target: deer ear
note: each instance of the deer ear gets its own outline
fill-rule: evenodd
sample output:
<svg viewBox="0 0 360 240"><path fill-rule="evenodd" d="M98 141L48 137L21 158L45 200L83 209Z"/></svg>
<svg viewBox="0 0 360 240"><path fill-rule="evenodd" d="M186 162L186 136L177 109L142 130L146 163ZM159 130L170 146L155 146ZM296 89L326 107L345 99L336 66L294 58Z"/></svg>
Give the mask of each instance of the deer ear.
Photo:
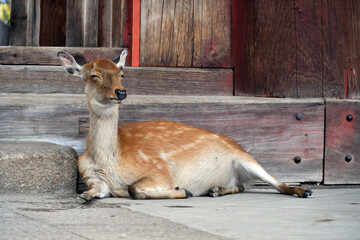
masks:
<svg viewBox="0 0 360 240"><path fill-rule="evenodd" d="M127 48L126 50L125 48L120 55L116 57L113 61L117 66L120 70L123 70L125 65L126 59L128 52Z"/></svg>
<svg viewBox="0 0 360 240"><path fill-rule="evenodd" d="M72 55L66 52L58 52L57 55L61 61L63 66L68 73L68 74L78 76L80 77L81 76L81 72L82 66L79 65L76 61Z"/></svg>

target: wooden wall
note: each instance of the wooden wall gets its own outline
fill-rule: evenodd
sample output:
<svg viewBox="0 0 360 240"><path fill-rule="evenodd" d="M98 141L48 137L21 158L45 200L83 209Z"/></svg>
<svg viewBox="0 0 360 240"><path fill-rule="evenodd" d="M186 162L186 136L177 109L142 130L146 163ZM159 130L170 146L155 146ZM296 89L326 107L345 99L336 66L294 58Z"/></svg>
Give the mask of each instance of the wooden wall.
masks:
<svg viewBox="0 0 360 240"><path fill-rule="evenodd" d="M129 10L128 1L124 0L12 0L11 27L10 45L15 46L58 46L81 47L129 47L131 35L129 29Z"/></svg>
<svg viewBox="0 0 360 240"><path fill-rule="evenodd" d="M209 0L205 1L199 0L141 0L141 7L140 60L140 66L192 67L221 67L228 68L232 66L230 47L231 25L231 0Z"/></svg>
<svg viewBox="0 0 360 240"><path fill-rule="evenodd" d="M277 97L294 97L298 98L313 97L360 98L360 80L357 72L360 66L360 1L354 0L241 0L232 2L232 32L235 73L235 95L243 95Z"/></svg>
<svg viewBox="0 0 360 240"><path fill-rule="evenodd" d="M169 67L199 67L234 68L234 95L301 98L314 97L326 97L360 99L360 81L359 77L360 59L360 1L356 0L141 0L137 0L140 7L140 66ZM117 0L12 0L12 28L10 46L60 46L83 47L131 47L131 8L135 1Z"/></svg>

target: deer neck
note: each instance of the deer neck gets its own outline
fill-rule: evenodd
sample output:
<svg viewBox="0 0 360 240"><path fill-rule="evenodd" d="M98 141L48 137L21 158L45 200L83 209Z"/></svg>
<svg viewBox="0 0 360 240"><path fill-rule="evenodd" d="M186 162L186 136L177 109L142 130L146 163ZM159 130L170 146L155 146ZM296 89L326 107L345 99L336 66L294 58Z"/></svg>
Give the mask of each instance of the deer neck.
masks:
<svg viewBox="0 0 360 240"><path fill-rule="evenodd" d="M119 153L118 142L118 105L110 105L94 104L94 102L88 102L89 109L90 115L90 125L87 146L87 151L93 156L95 161L107 161L114 160Z"/></svg>

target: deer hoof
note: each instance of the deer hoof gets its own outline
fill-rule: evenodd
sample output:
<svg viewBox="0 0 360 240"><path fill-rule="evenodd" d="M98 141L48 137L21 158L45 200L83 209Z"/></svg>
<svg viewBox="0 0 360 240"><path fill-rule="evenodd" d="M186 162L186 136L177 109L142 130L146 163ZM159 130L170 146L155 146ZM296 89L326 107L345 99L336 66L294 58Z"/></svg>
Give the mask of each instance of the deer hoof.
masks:
<svg viewBox="0 0 360 240"><path fill-rule="evenodd" d="M222 188L218 187L212 187L209 191L209 196L213 197L217 197L223 195L221 194L222 192Z"/></svg>
<svg viewBox="0 0 360 240"><path fill-rule="evenodd" d="M312 195L312 191L310 189L306 189L302 194L302 196L301 194L302 198L307 198Z"/></svg>
<svg viewBox="0 0 360 240"><path fill-rule="evenodd" d="M188 197L193 197L193 194L189 191L186 189L184 189L185 193L186 197L185 195L186 199Z"/></svg>
<svg viewBox="0 0 360 240"><path fill-rule="evenodd" d="M93 198L92 196L87 193L82 193L77 199L80 204L84 204L91 201Z"/></svg>

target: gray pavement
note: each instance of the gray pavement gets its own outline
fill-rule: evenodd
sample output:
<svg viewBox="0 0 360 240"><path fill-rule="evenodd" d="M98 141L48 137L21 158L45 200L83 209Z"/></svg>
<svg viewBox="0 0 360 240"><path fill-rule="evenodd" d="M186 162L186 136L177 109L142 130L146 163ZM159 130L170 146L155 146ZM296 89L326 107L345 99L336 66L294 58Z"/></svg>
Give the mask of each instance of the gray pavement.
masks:
<svg viewBox="0 0 360 240"><path fill-rule="evenodd" d="M360 188L336 188L324 189L314 189L314 195L307 199L281 195L272 190L265 189L248 191L240 194L223 196L218 198L203 197L174 200L137 200L112 198L97 200L89 204L81 205L77 203L75 195L41 195L19 194L0 194L0 239L151 239L278 239L317 239L342 239L351 240L360 239Z"/></svg>

